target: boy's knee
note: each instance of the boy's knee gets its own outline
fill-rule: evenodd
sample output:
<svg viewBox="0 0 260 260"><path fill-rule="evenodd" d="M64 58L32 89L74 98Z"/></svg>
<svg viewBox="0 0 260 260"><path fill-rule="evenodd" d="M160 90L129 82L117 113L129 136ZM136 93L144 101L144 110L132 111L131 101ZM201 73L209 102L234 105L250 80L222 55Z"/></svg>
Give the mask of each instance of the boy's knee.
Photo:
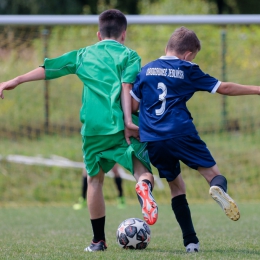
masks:
<svg viewBox="0 0 260 260"><path fill-rule="evenodd" d="M185 183L181 177L177 177L174 181L168 182L169 187L171 192L171 196L174 197L184 194L186 194L186 187Z"/></svg>
<svg viewBox="0 0 260 260"><path fill-rule="evenodd" d="M134 174L135 179L139 182L140 181L145 180L149 180L152 185L153 188L154 184L154 177L152 173L151 173L147 170L146 172L139 174Z"/></svg>
<svg viewBox="0 0 260 260"><path fill-rule="evenodd" d="M103 184L104 180L104 173L100 172L99 173L93 176L88 176L88 185L98 185Z"/></svg>

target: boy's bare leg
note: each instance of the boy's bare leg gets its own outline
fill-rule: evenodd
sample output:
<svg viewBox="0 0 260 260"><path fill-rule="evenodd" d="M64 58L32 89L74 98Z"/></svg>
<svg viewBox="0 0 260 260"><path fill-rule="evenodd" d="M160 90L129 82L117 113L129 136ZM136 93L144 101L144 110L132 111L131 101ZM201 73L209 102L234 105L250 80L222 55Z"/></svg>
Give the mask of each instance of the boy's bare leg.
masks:
<svg viewBox="0 0 260 260"><path fill-rule="evenodd" d="M227 191L227 182L226 178L222 175L221 175L217 165L212 166L214 167L207 168L199 167L198 170L204 177L210 185L210 189L209 192L213 199L218 203L225 213L231 220L236 221L240 218L240 213L238 207L233 199L226 193Z"/></svg>
<svg viewBox="0 0 260 260"><path fill-rule="evenodd" d="M90 246L86 247L85 251L91 252L96 251L103 251L107 249L106 241L105 236L105 205L102 188L103 188L104 177L104 173L101 167L98 174L92 177L88 176L88 180L87 201L93 233L93 238Z"/></svg>
<svg viewBox="0 0 260 260"><path fill-rule="evenodd" d="M118 169L119 167L117 163L116 163L112 169L112 171L114 175L114 177L120 177L120 174Z"/></svg>
<svg viewBox="0 0 260 260"><path fill-rule="evenodd" d="M154 178L153 176L146 168L137 158L133 157L134 169L134 176L137 181L136 187L136 191L142 210L143 217L147 224L152 225L157 221L158 215L158 208L152 194L152 190L154 185Z"/></svg>
<svg viewBox="0 0 260 260"><path fill-rule="evenodd" d="M112 171L114 175L114 182L118 192L117 203L117 207L120 209L124 209L126 206L126 204L123 189L123 180L120 175L119 168L118 164L116 163L112 169Z"/></svg>
<svg viewBox="0 0 260 260"><path fill-rule="evenodd" d="M145 180L149 180L153 189L154 183L154 178L153 176L143 164L135 157L133 157L134 169L134 176L137 182L139 182Z"/></svg>
<svg viewBox="0 0 260 260"><path fill-rule="evenodd" d="M95 219L100 218L105 216L105 204L103 194L104 173L104 172L100 167L100 170L98 174L92 177L88 176L88 182L87 199L87 203L90 216L91 219Z"/></svg>
<svg viewBox="0 0 260 260"><path fill-rule="evenodd" d="M213 165L215 166L209 168L199 167L198 170L202 176L206 179L206 180L210 185L211 180L218 175L222 175L221 174L218 168L217 164Z"/></svg>
<svg viewBox="0 0 260 260"><path fill-rule="evenodd" d="M180 195L186 194L186 186L184 182L181 174L180 174L172 181L168 182L169 187L171 192L171 196L172 198L176 197Z"/></svg>

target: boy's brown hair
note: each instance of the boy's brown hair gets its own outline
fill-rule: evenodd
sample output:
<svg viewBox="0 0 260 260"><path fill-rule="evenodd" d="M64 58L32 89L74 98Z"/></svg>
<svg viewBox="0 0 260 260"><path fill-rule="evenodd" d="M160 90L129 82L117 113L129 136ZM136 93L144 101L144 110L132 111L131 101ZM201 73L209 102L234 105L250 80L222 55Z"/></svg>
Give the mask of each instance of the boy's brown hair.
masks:
<svg viewBox="0 0 260 260"><path fill-rule="evenodd" d="M122 32L126 30L127 26L127 21L125 15L120 11L116 9L111 9L103 12L99 15L99 31L103 39L104 38L113 38L117 39L121 34Z"/></svg>
<svg viewBox="0 0 260 260"><path fill-rule="evenodd" d="M166 47L166 51L170 51L168 52L174 51L179 54L183 54L187 51L189 51L193 52L200 51L201 47L200 42L194 31L190 30L185 27L181 27L177 29L176 29L172 35L171 36Z"/></svg>

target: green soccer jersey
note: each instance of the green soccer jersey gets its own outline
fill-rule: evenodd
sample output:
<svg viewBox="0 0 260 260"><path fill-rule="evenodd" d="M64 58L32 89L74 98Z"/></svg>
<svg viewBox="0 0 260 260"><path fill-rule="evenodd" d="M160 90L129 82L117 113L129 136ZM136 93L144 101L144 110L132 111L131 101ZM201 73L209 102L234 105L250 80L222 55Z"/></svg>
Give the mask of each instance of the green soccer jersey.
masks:
<svg viewBox="0 0 260 260"><path fill-rule="evenodd" d="M123 110L122 112L120 97L122 83L134 83L137 74L140 70L141 60L137 53L118 42L113 40L103 40L93 45L77 50L66 53L59 57L52 59L45 59L44 63L46 80L52 79L71 74L76 74L83 83L82 104L80 112L80 119L82 123L81 134L84 136L107 135L114 134L124 129Z"/></svg>

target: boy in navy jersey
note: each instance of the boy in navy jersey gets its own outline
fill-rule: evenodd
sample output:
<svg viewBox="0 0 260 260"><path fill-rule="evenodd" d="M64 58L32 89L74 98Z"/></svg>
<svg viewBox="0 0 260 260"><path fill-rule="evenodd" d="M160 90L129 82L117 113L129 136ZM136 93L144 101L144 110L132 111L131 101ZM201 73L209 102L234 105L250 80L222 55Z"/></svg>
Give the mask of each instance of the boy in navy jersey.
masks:
<svg viewBox="0 0 260 260"><path fill-rule="evenodd" d="M133 98L133 105L137 111L140 104L139 118L140 136L141 142L148 142L148 151L151 162L158 170L161 178L166 178L170 188L172 200L171 201L172 209L181 228L183 236L183 241L187 252L199 252L199 240L196 235L193 225L190 212L185 193L186 193L185 184L182 178L180 166L180 160L191 168L199 171L209 184L210 188L209 192L213 199L220 205L227 216L234 221L238 220L240 216L239 210L235 202L227 193L227 180L220 172L216 163L205 143L201 140L193 123L193 119L187 108L186 103L193 95L196 91L206 91L210 93L217 93L231 96L260 94L260 88L257 86L249 86L228 82L222 82L201 71L198 65L191 62L196 56L201 47L199 40L194 32L182 26L173 33L168 42L166 49L166 55L145 65L138 75L133 88L130 92ZM125 118L126 121L131 119Z"/></svg>

